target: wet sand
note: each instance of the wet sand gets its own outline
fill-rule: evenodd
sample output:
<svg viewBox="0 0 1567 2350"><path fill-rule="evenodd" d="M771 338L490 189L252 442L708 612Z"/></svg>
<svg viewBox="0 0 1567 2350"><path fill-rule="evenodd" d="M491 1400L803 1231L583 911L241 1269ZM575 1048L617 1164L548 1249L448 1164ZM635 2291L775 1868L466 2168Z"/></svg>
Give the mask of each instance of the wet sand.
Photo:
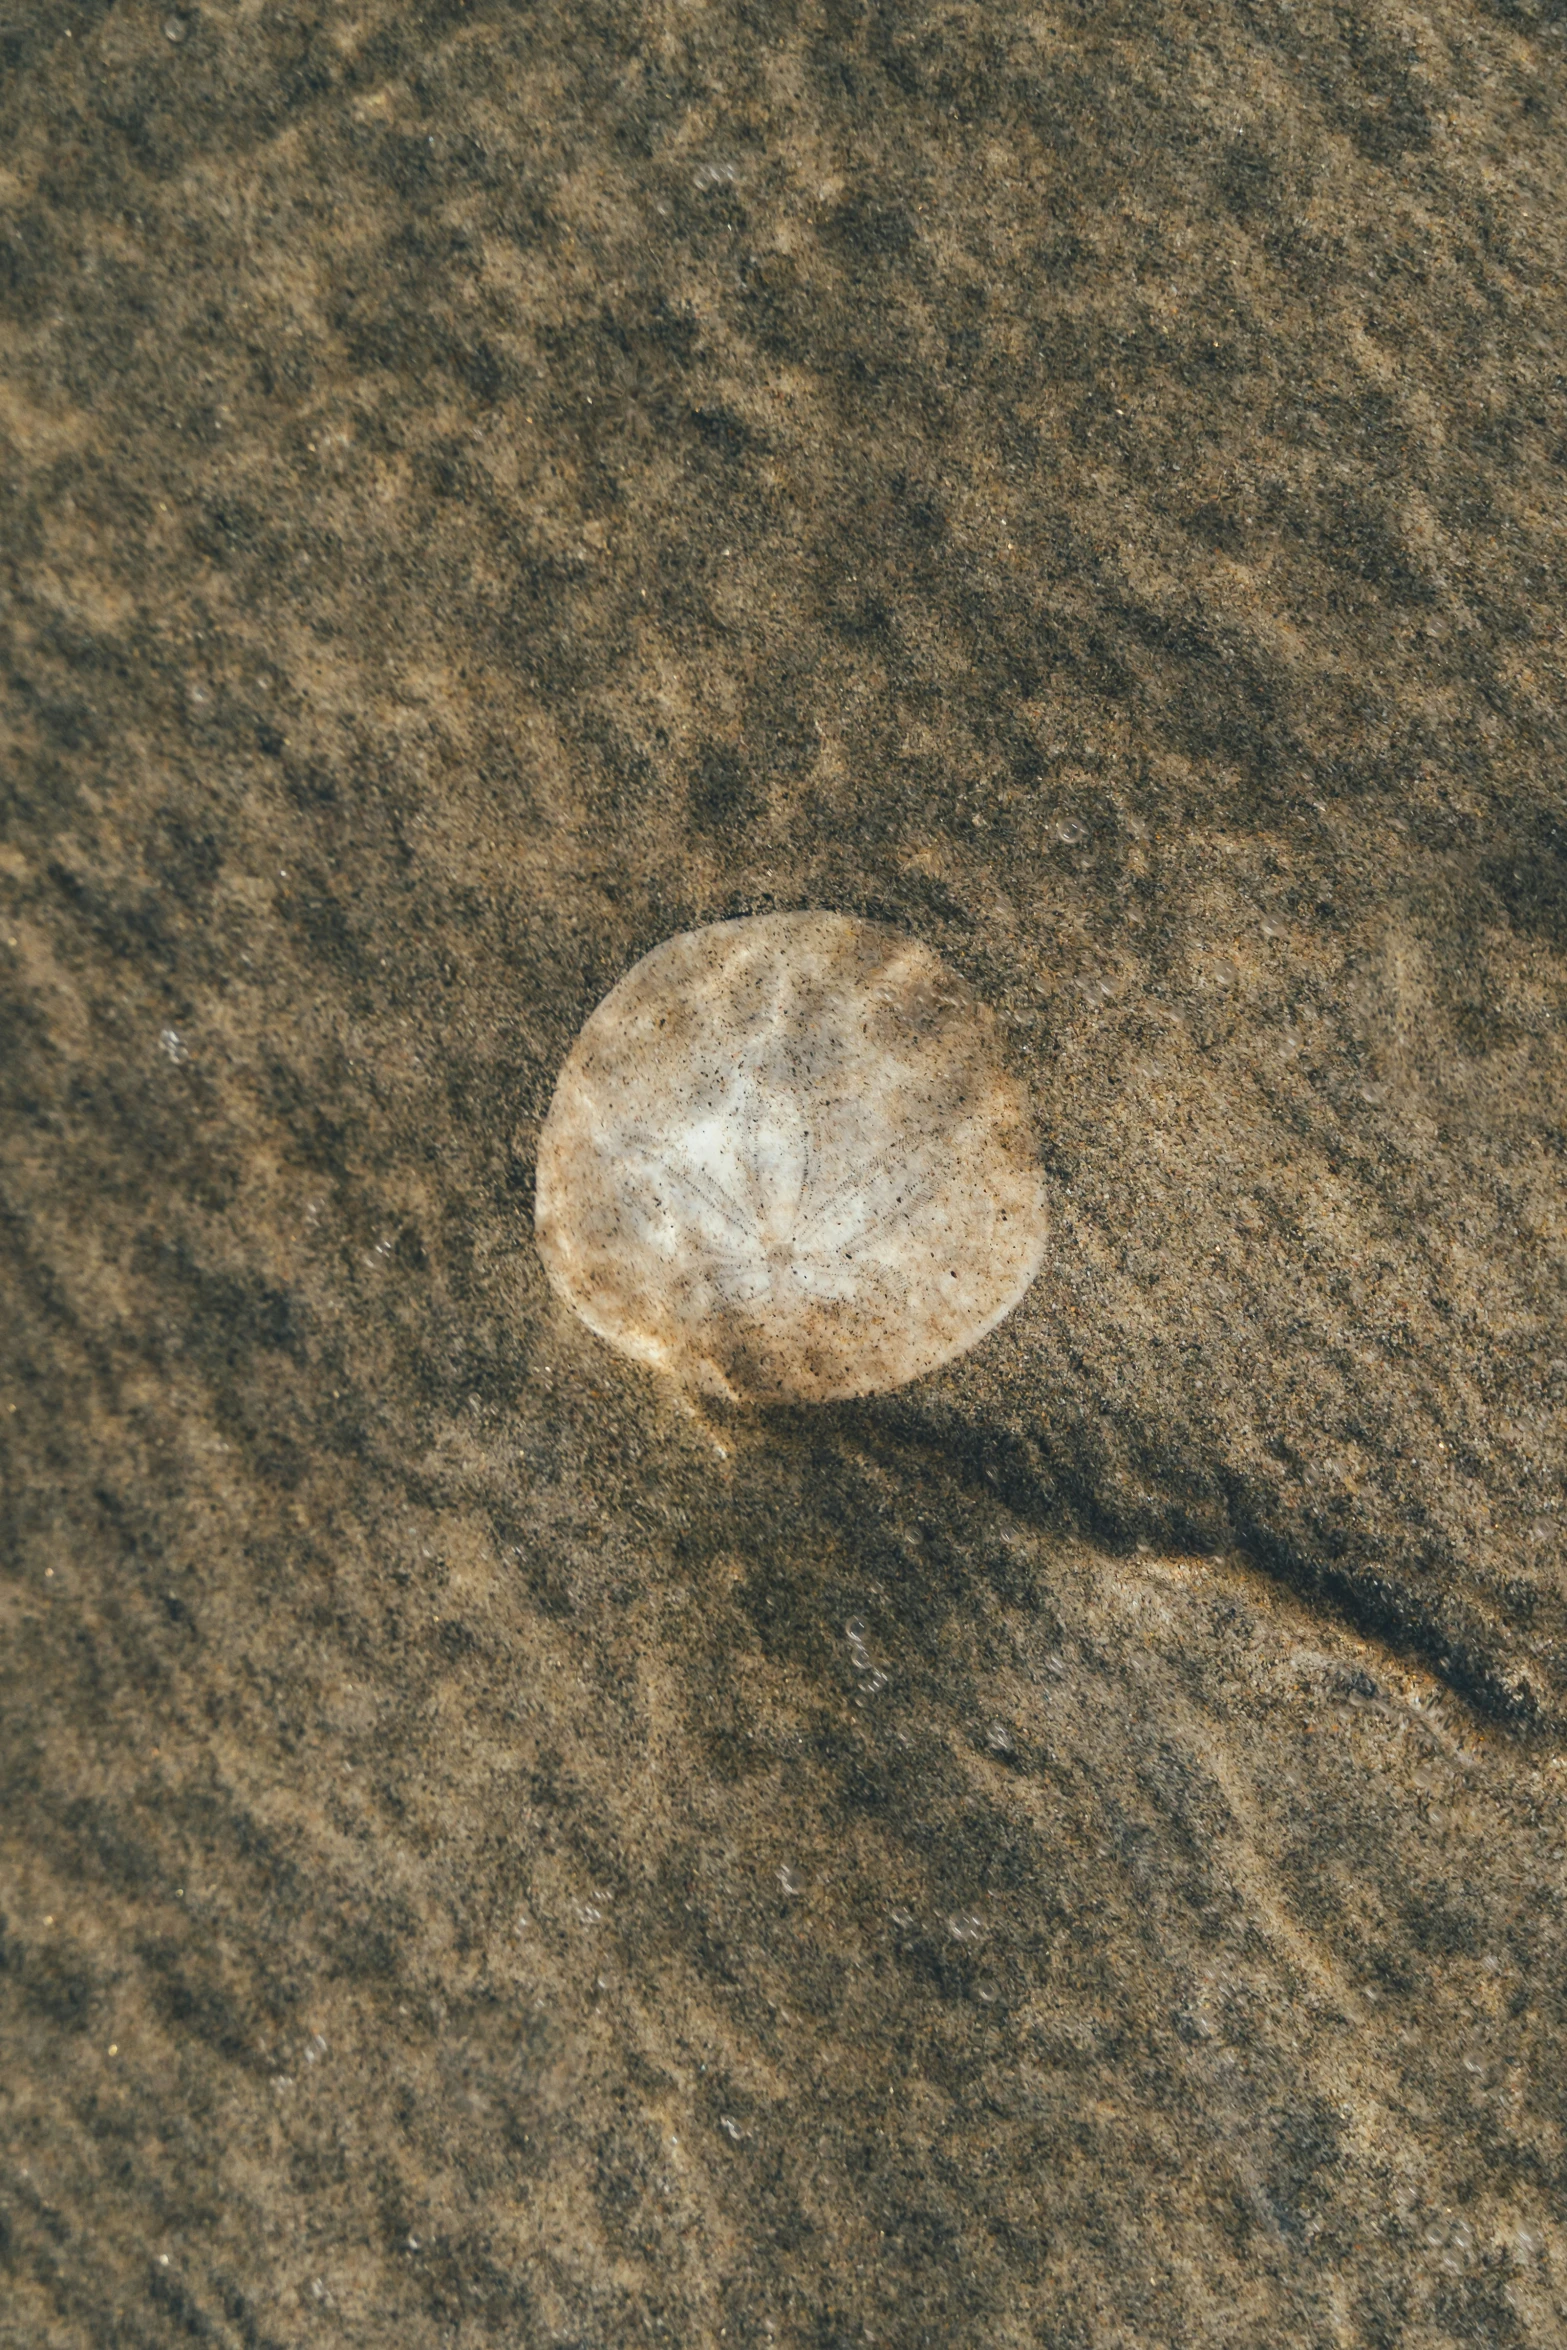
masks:
<svg viewBox="0 0 1567 2350"><path fill-rule="evenodd" d="M1431 9L391 10L351 14L27 8L0 27L0 1201L3 1205L0 2238L7 2345L839 2346L1549 2345L1567 2324L1563 2038L1567 863L1561 617L1567 483L1567 21L1556 2ZM550 1293L531 1237L535 1145L558 1069L592 1005L658 939L702 921L802 905L868 915L925 939L995 1007L1040 1119L1053 1242L1029 1296L979 1350L894 1397L751 1414L692 1404L597 1342Z"/></svg>

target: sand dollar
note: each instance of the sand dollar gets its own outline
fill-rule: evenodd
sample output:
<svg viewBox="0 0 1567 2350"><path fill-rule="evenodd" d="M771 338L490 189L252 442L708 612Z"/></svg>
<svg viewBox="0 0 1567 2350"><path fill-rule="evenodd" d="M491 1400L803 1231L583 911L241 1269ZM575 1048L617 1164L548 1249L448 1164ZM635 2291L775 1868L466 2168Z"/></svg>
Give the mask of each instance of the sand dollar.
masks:
<svg viewBox="0 0 1567 2350"><path fill-rule="evenodd" d="M552 1283L592 1328L619 1350L699 1387L735 1398L822 1400L896 1388L971 1348L1019 1301L1039 1266L1045 1241L1042 1190L1026 1096L999 1054L993 1015L929 947L891 928L833 913L806 910L723 922L666 939L632 968L590 1015L563 1067L540 1143L536 1199L537 1242Z"/></svg>

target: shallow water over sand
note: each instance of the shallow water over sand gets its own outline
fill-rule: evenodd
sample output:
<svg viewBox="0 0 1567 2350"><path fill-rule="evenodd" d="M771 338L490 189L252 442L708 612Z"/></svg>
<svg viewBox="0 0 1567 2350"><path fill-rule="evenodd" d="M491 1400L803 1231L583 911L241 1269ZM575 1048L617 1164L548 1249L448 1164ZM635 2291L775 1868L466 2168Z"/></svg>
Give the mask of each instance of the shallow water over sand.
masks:
<svg viewBox="0 0 1567 2350"><path fill-rule="evenodd" d="M89 5L0 26L0 621L6 652L0 843L3 1645L0 2004L7 2313L26 2344L988 2345L1547 2344L1567 2322L1561 2195L1564 1330L1563 112L1567 46L1550 7L1168 12L391 10L237 17ZM1052 1249L1042 1277L978 1350L896 1396L751 1414L691 1400L599 1343L551 1293L532 1241L535 1151L557 1072L591 1007L660 938L735 915L809 905L871 917L929 944L996 1012L1039 1119Z"/></svg>

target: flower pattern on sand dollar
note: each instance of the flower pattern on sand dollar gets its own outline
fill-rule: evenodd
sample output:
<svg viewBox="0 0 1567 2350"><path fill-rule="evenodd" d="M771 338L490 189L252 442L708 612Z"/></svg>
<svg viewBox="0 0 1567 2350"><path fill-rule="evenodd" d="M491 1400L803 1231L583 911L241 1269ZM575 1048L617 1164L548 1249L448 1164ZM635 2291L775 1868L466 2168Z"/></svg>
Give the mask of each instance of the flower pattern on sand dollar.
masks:
<svg viewBox="0 0 1567 2350"><path fill-rule="evenodd" d="M1045 1235L1026 1099L1000 1062L991 1015L927 947L883 926L820 912L727 922L665 941L632 970L591 1016L563 1070L541 1144L536 1214L541 1253L556 1288L611 1343L694 1384L735 1397L820 1399L896 1386L973 1345L1019 1298L1038 1266Z"/></svg>

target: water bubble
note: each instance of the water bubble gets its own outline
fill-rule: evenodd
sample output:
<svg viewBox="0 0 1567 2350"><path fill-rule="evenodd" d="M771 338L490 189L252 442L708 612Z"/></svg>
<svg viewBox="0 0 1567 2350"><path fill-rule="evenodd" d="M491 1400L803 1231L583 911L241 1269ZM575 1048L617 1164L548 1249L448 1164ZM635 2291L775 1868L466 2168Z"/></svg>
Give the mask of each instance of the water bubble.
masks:
<svg viewBox="0 0 1567 2350"><path fill-rule="evenodd" d="M1304 1049L1304 1041L1297 1031L1286 1030L1281 1037L1278 1048L1279 1056L1282 1060L1291 1061L1298 1057Z"/></svg>
<svg viewBox="0 0 1567 2350"><path fill-rule="evenodd" d="M978 2000L987 2005L995 2004L999 1996L998 1986L991 1979L985 1979L975 1985L975 1994Z"/></svg>
<svg viewBox="0 0 1567 2350"><path fill-rule="evenodd" d="M893 1907L889 1913L893 1923L900 1928L907 1928L915 1923L915 1913L900 1907Z"/></svg>
<svg viewBox="0 0 1567 2350"><path fill-rule="evenodd" d="M578 1920L585 1925L592 1925L602 1922L603 1913L600 1908L592 1904L578 1904L577 1909Z"/></svg>
<svg viewBox="0 0 1567 2350"><path fill-rule="evenodd" d="M776 1872L778 1882L786 1895L798 1894L803 1888L802 1881L795 1871L787 1865L782 1865Z"/></svg>
<svg viewBox="0 0 1567 2350"><path fill-rule="evenodd" d="M738 2143L743 2135L741 2127L732 2117L725 2115L720 2117L720 2126L731 2139Z"/></svg>
<svg viewBox="0 0 1567 2350"><path fill-rule="evenodd" d="M948 1931L952 1938L961 1942L976 1939L982 1931L982 1922L977 1914L970 1912L956 1912L947 1918Z"/></svg>
<svg viewBox="0 0 1567 2350"><path fill-rule="evenodd" d="M189 24L187 19L177 14L170 14L164 19L162 28L165 38L172 44L178 45L184 42L189 32Z"/></svg>
<svg viewBox="0 0 1567 2350"><path fill-rule="evenodd" d="M1082 844L1088 837L1088 827L1076 818L1066 818L1057 823L1055 830L1055 837L1062 845L1075 846Z"/></svg>
<svg viewBox="0 0 1567 2350"><path fill-rule="evenodd" d="M998 1721L990 1724L986 1731L986 1744L992 1750L999 1753L1010 1753L1014 1751L1014 1741L1006 1725Z"/></svg>
<svg viewBox="0 0 1567 2350"><path fill-rule="evenodd" d="M862 1685L867 1692L874 1694L889 1685L890 1676L885 1669L877 1667L871 1670L867 1675Z"/></svg>
<svg viewBox="0 0 1567 2350"><path fill-rule="evenodd" d="M182 1065L189 1057L188 1047L175 1029L166 1025L159 1033L159 1049L173 1065Z"/></svg>
<svg viewBox="0 0 1567 2350"><path fill-rule="evenodd" d="M864 1619L852 1616L845 1624L845 1633L850 1642L857 1644L863 1642L867 1629Z"/></svg>

